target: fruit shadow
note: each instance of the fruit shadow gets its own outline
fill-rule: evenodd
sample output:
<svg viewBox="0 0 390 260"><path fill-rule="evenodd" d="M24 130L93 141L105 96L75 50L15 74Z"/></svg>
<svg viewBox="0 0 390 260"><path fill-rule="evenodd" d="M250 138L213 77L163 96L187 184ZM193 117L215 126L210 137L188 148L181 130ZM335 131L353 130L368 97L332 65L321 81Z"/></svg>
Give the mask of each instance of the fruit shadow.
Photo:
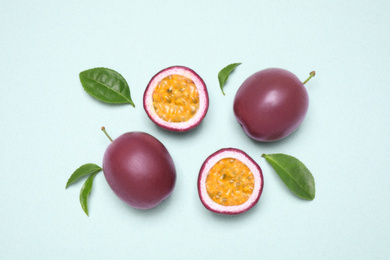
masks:
<svg viewBox="0 0 390 260"><path fill-rule="evenodd" d="M292 142L297 142L295 141L299 138L300 132L299 134L299 129L296 130L286 137L285 137L282 139L274 141L264 142L258 141L253 139L246 135L246 138L255 146L262 148L272 148L272 150L276 150L278 154L279 153L286 153L282 150L279 150L279 147L288 147L287 145Z"/></svg>
<svg viewBox="0 0 390 260"><path fill-rule="evenodd" d="M127 211L131 212L131 215L133 215L144 218L145 217L153 217L151 218L157 217L161 217L161 214L166 211L170 210L169 208L171 207L172 201L172 197L174 196L170 196L156 206L150 209L137 209L132 207L128 205L124 202L120 201L117 203L121 203L123 208Z"/></svg>
<svg viewBox="0 0 390 260"><path fill-rule="evenodd" d="M150 127L152 127L152 124L155 128L157 132L158 131L160 135L163 135L164 137L174 139L179 138L184 139L188 139L192 138L200 133L204 127L204 125L202 121L199 125L192 129L187 131L181 132L164 129L158 126L149 120Z"/></svg>
<svg viewBox="0 0 390 260"><path fill-rule="evenodd" d="M245 221L250 218L253 218L253 216L257 216L254 218L256 218L261 215L261 211L263 207L262 208L263 201L262 203L261 197L259 201L253 208L252 208L245 212L238 214L232 215L215 213L208 210L204 208L203 210L207 211L207 214L214 220L220 222L220 221L224 222L233 223L244 221Z"/></svg>

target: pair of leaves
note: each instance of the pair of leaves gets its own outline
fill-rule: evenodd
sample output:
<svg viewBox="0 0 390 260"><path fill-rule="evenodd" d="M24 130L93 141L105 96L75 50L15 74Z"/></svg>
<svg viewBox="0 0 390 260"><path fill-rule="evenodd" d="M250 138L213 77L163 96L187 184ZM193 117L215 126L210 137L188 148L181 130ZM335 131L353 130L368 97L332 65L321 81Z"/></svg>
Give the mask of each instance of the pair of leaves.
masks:
<svg viewBox="0 0 390 260"><path fill-rule="evenodd" d="M81 72L79 75L81 83L84 89L88 94L97 99L106 103L121 104L127 103L135 107L135 106L131 98L129 86L123 76L117 72L111 69L105 68L94 68Z"/></svg>
<svg viewBox="0 0 390 260"><path fill-rule="evenodd" d="M86 176L89 176L82 187L80 191L80 196L79 196L81 207L88 217L89 216L88 209L88 199L93 185L93 181L95 177L102 169L101 167L95 164L89 163L81 166L77 169L74 172L70 177L66 185L66 188L73 184L82 178Z"/></svg>
<svg viewBox="0 0 390 260"><path fill-rule="evenodd" d="M294 193L298 196L304 199L309 200L313 200L315 197L315 186L314 177L306 166L300 161L296 158L292 156L284 154L263 154L262 156L268 161L277 173L288 188Z"/></svg>
<svg viewBox="0 0 390 260"><path fill-rule="evenodd" d="M111 69L99 67L83 71L79 75L80 80L83 87L86 92L93 97L101 101L108 103L118 104L122 104L127 103L135 107L130 94L130 89L126 81L122 75L115 71ZM224 95L223 87L226 83L230 75L240 63L234 63L227 66L220 71L218 75L218 78L221 90Z"/></svg>

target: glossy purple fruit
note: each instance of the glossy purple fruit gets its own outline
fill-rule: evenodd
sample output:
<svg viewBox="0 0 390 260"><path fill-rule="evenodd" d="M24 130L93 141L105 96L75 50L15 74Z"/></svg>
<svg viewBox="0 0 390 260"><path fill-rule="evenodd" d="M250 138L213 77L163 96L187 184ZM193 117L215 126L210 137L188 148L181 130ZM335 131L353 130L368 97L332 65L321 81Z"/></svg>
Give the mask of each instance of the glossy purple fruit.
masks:
<svg viewBox="0 0 390 260"><path fill-rule="evenodd" d="M113 141L108 147L104 155L103 162L103 169L105 177L109 185L118 197L131 206L140 209L148 209L156 206L170 195L174 189L176 178L176 172L174 163L168 151L162 143L154 137L146 133L140 132L130 132L122 135Z"/></svg>
<svg viewBox="0 0 390 260"><path fill-rule="evenodd" d="M281 139L287 136L297 129L304 119L308 109L309 101L308 94L304 85L296 76L287 70L276 68L271 68L257 72L246 79L237 91L234 101L234 112L237 120L241 125L246 134L253 139L260 141L273 141Z"/></svg>

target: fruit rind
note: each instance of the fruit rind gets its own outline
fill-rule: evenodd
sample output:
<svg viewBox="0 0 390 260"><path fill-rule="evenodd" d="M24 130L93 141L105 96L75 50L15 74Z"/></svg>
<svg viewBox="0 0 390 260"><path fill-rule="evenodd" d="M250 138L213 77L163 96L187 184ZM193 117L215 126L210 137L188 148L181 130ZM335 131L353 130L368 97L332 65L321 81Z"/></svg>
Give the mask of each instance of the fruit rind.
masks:
<svg viewBox="0 0 390 260"><path fill-rule="evenodd" d="M199 125L205 116L208 110L209 100L206 85L203 80L196 72L189 68L184 66L172 66L158 72L149 82L146 89L144 93L143 102L144 108L148 116L155 124L164 129L174 131L182 132L187 131L194 128ZM190 79L194 82L197 87L198 92L199 96L199 109L195 115L186 122L178 122L174 123L168 122L159 117L156 112L153 106L153 102L152 97L154 89L163 78L173 74L177 74L186 77Z"/></svg>
<svg viewBox="0 0 390 260"><path fill-rule="evenodd" d="M257 203L260 198L263 188L264 182L261 168L259 166L251 157L241 150L234 148L223 148L212 154L207 158L201 167L199 174L198 181L198 191L200 199L203 205L209 210L216 213L223 214L233 215L242 213L252 208ZM248 200L244 203L240 205L234 206L227 206L221 205L213 201L208 195L206 188L206 180L208 173L213 166L219 161L224 158L228 158L229 157L234 158L239 160L245 164L250 169L253 174L254 178L255 187L252 194Z"/></svg>

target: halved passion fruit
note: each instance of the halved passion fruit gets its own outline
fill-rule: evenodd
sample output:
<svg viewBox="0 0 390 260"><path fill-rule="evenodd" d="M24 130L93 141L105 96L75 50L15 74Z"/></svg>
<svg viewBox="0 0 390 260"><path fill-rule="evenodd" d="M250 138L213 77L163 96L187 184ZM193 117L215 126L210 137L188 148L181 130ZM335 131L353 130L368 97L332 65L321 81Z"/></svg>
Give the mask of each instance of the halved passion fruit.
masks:
<svg viewBox="0 0 390 260"><path fill-rule="evenodd" d="M257 163L243 151L233 148L224 148L214 153L207 158L201 167L198 179L198 191L200 199L204 206L211 211L216 213L233 215L242 213L252 208L258 201L261 195L263 187L263 177L261 169Z"/></svg>
<svg viewBox="0 0 390 260"><path fill-rule="evenodd" d="M207 113L209 102L207 89L205 84L201 77L194 71L184 66L172 66L157 73L150 81L145 91L143 103L146 113L153 122L164 129L183 132L191 129L199 125Z"/></svg>

